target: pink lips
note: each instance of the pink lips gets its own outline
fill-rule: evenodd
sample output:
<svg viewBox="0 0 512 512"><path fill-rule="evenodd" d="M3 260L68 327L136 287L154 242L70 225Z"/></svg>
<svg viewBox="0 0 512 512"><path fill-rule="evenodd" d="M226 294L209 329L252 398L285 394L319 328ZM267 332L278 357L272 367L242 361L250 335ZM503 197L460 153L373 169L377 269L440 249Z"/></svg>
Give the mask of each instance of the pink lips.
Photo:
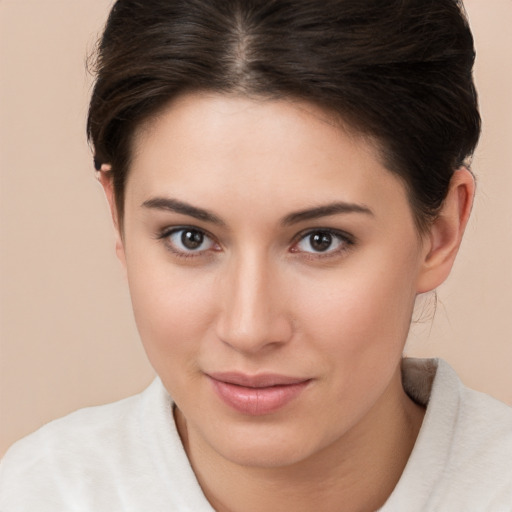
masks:
<svg viewBox="0 0 512 512"><path fill-rule="evenodd" d="M253 376L230 372L209 374L214 390L225 403L242 414L255 416L269 414L285 406L300 394L309 383L311 379L302 379L273 374L268 374Z"/></svg>

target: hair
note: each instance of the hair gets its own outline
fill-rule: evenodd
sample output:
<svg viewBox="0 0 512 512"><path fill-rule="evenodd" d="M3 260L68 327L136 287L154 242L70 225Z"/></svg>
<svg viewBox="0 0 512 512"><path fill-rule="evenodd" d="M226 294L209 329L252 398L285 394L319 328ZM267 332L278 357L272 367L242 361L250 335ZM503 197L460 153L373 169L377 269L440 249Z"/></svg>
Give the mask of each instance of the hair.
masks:
<svg viewBox="0 0 512 512"><path fill-rule="evenodd" d="M356 133L367 136L376 142L385 167L403 179L418 229L423 231L437 215L447 194L451 177L457 168L466 165L477 144L480 132L480 119L472 73L475 55L472 37L461 2L456 0L118 0L110 12L103 35L99 42L95 66L96 78L89 109L87 132L94 149L96 170L104 163L110 164L119 218L122 223L125 186L130 166L134 136L139 127L163 110L172 99L186 92L209 91L224 94L241 94L264 99L294 98L311 102L331 113Z"/></svg>

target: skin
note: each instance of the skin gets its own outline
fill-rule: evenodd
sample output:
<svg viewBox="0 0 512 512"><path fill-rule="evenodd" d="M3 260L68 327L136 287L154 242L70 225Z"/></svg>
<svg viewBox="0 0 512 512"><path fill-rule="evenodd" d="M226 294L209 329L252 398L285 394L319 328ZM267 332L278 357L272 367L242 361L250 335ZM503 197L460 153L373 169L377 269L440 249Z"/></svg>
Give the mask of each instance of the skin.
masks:
<svg viewBox="0 0 512 512"><path fill-rule="evenodd" d="M176 404L175 418L186 450L203 491L217 511L250 512L288 510L336 510L359 511L374 510L383 504L397 483L413 447L425 412L402 391L400 364L416 296L441 284L451 269L470 211L474 188L472 176L465 168L455 172L442 212L427 234L418 234L404 186L397 177L385 169L372 142L334 124L325 112L305 102L260 100L210 94L193 94L179 98L137 132L133 158L127 183L122 233L118 228L117 253L126 269L137 325L148 357ZM207 374L233 370L250 375L273 373L309 380L308 385L294 400L274 412L255 417L237 412L219 399ZM309 219L291 214L341 201L358 207ZM203 218L161 207L170 198L210 212L215 218ZM197 251L183 247L178 229L186 226L206 234ZM108 197L115 225L119 227L109 172L103 172L100 178ZM316 251L309 234L331 230L327 251Z"/></svg>

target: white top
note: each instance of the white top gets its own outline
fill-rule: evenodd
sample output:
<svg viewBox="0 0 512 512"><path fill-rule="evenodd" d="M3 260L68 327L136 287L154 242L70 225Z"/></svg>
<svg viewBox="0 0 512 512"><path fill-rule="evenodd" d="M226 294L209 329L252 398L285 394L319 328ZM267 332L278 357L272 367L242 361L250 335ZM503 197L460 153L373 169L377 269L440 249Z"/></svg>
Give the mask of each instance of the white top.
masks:
<svg viewBox="0 0 512 512"><path fill-rule="evenodd" d="M213 512L196 480L183 448L173 419L172 402L160 380L156 379L143 393L112 404L84 409L49 424L12 446L0 464L0 512L89 512L144 511ZM487 396L464 387L450 366L443 361L406 359L403 366L404 386L410 396L428 407L417 441L403 474L394 491L380 512L512 512L512 409Z"/></svg>

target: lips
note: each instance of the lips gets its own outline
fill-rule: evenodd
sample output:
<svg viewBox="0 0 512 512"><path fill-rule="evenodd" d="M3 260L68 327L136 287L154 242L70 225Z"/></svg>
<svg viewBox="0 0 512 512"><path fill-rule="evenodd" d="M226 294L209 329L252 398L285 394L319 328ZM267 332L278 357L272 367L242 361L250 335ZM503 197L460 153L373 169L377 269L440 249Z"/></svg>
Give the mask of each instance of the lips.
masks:
<svg viewBox="0 0 512 512"><path fill-rule="evenodd" d="M302 393L311 381L311 379L298 378L274 374L264 374L252 376L238 373L229 372L227 373L213 373L208 375L214 390L223 402L241 414L255 416L270 414L283 408Z"/></svg>

